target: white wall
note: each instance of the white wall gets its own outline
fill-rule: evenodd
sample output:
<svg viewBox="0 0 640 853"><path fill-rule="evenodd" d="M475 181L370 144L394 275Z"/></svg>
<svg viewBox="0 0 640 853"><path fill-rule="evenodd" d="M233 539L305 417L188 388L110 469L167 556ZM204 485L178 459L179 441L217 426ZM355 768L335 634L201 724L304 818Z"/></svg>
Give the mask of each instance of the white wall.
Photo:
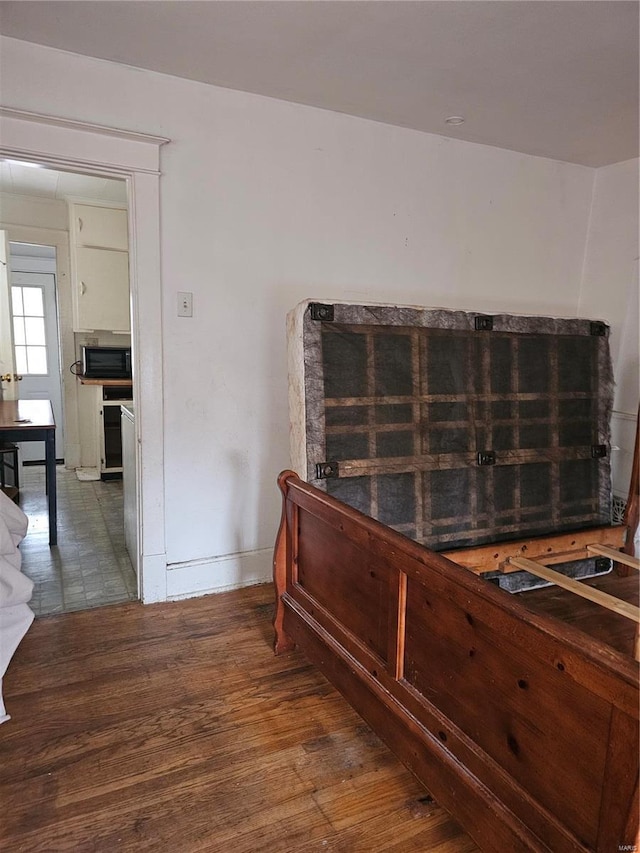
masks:
<svg viewBox="0 0 640 853"><path fill-rule="evenodd" d="M166 136L173 141L162 149L161 207L163 332L166 493L166 533L169 595L181 595L269 578L272 547L280 511L275 475L289 464L285 332L285 313L304 298L405 303L456 308L574 316L578 313L593 180L593 170L443 138L76 56L2 38L0 56L4 105ZM194 318L176 317L176 293L193 291Z"/></svg>
<svg viewBox="0 0 640 853"><path fill-rule="evenodd" d="M596 170L592 209L583 280L578 311L585 316L599 316L611 323L611 350L616 381L612 427L612 443L620 450L614 450L612 456L614 493L626 498L631 471L640 386L639 365L639 345L640 339L638 293L639 220L638 207L639 163L636 159Z"/></svg>
<svg viewBox="0 0 640 853"><path fill-rule="evenodd" d="M54 199L0 192L0 221L16 225L68 231L68 212L66 202Z"/></svg>

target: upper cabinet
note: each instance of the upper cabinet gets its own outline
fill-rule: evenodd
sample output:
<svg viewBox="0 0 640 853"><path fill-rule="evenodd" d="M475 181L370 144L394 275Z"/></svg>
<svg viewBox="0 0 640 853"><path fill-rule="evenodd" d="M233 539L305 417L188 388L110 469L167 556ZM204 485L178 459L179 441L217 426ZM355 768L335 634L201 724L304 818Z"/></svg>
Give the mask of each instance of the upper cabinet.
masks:
<svg viewBox="0 0 640 853"><path fill-rule="evenodd" d="M127 211L123 209L77 204L73 208L72 226L73 230L73 240L76 246L107 249L128 252L128 236Z"/></svg>
<svg viewBox="0 0 640 853"><path fill-rule="evenodd" d="M74 331L107 330L117 332L130 332L130 311L127 210L84 204L70 204L70 219L73 290Z"/></svg>
<svg viewBox="0 0 640 853"><path fill-rule="evenodd" d="M95 248L76 248L76 267L79 287L77 295L78 316L82 329L101 329L115 331L126 331L130 330L128 253Z"/></svg>

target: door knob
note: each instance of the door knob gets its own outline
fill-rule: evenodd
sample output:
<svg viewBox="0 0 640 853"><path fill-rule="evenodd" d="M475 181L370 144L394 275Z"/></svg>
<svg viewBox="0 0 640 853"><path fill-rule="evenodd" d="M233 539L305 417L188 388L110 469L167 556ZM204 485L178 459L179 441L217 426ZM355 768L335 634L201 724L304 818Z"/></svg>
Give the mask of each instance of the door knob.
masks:
<svg viewBox="0 0 640 853"><path fill-rule="evenodd" d="M8 373L1 376L0 377L0 381L5 382L11 382L13 377L12 378L12 374Z"/></svg>
<svg viewBox="0 0 640 853"><path fill-rule="evenodd" d="M14 374L13 375L13 379L16 381L20 381L23 379L22 375Z"/></svg>

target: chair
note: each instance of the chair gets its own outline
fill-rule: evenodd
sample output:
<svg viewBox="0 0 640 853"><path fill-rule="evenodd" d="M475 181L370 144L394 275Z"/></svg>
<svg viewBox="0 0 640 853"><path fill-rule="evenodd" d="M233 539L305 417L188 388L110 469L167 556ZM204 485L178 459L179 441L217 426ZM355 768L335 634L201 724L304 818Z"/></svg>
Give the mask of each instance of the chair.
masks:
<svg viewBox="0 0 640 853"><path fill-rule="evenodd" d="M17 445L9 442L0 442L0 487L2 491L15 501L19 494L19 472L18 449ZM10 477L6 476L11 472Z"/></svg>

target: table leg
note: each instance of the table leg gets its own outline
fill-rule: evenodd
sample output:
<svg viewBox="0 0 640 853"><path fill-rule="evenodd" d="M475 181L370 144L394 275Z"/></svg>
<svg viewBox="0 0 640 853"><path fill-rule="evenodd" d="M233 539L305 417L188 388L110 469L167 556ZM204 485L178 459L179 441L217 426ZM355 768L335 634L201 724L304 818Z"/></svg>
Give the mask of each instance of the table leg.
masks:
<svg viewBox="0 0 640 853"><path fill-rule="evenodd" d="M48 502L49 528L49 545L57 545L57 503L56 470L55 430L48 430L46 434L45 445L46 483Z"/></svg>

